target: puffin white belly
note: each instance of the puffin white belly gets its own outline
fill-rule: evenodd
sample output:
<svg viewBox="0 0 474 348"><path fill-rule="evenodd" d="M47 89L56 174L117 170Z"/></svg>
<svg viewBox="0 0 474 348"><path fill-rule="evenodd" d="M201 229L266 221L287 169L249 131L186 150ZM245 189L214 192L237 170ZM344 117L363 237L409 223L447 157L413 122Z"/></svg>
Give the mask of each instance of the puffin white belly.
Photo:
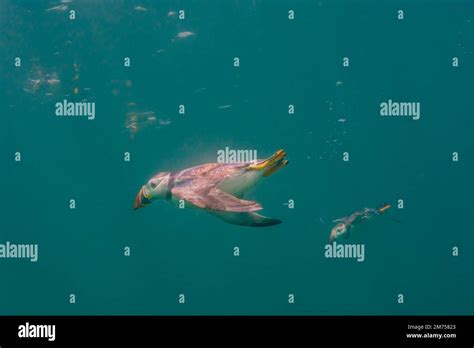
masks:
<svg viewBox="0 0 474 348"><path fill-rule="evenodd" d="M261 178L263 174L263 171L257 171L252 170L244 173L244 174L231 178L225 180L217 186L221 189L221 190L228 193L240 198L247 191L257 184L257 183Z"/></svg>

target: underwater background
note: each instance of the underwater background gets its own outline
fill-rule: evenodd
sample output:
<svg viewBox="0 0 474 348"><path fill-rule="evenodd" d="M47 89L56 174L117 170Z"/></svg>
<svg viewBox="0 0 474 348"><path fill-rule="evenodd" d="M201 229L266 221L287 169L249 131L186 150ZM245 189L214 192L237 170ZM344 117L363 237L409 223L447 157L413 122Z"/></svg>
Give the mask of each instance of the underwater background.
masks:
<svg viewBox="0 0 474 348"><path fill-rule="evenodd" d="M0 315L38 314L251 315L312 315L473 314L473 90L473 1L229 1L0 1L0 169L0 242L39 244L39 260L0 259ZM281 219L283 224L267 228L248 228L230 225L200 210L181 210L161 201L134 212L133 205L138 189L156 172L178 170L216 160L218 149L255 149L263 159L281 148L287 152L290 164L258 185L246 198L261 201L266 216ZM324 251L334 219L383 203L392 204L391 210L355 231L347 243L365 244L365 261L325 258ZM65 100L96 102L96 118L55 116L55 103ZM421 103L421 118L380 116L380 103L389 100ZM178 294L186 294L186 304L178 303ZM459 67L452 67L452 57L459 57ZM69 199L76 199L76 209L69 209ZM69 303L69 294L76 294L76 304ZM348 163L341 159L345 151L351 155ZM21 67L14 67L15 57L21 57ZM124 57L130 57L131 67L124 67ZM398 294L404 294L404 304L397 303ZM344 56L350 59L349 67L342 66ZM294 294L295 304L288 303L288 294ZM288 20L288 10L294 10L294 20ZM15 162L15 152L21 152L21 162ZM296 108L294 114L287 113L290 103ZM459 162L452 161L453 152L459 153ZM185 115L178 113L180 104L185 105ZM124 161L124 152L130 152L131 161ZM403 199L404 209L398 209L397 200ZM240 67L234 67L234 57L240 58ZM397 18L400 8L404 11L403 21ZM185 19L179 19L179 10L185 10ZM453 256L453 247L458 247L460 256ZM294 209L284 204L294 199ZM128 245L132 254L123 256ZM233 256L236 245L241 256Z"/></svg>

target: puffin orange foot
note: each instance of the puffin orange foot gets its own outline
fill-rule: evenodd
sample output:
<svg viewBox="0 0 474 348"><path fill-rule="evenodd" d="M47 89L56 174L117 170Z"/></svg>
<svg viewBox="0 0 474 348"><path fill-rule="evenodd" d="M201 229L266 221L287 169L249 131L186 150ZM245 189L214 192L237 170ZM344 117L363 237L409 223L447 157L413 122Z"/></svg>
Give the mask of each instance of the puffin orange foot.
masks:
<svg viewBox="0 0 474 348"><path fill-rule="evenodd" d="M284 159L275 165L269 168L264 172L263 176L266 177L270 176L271 175L279 169L283 167L284 166L286 166L289 162L288 160Z"/></svg>
<svg viewBox="0 0 474 348"><path fill-rule="evenodd" d="M274 154L269 158L260 162L248 166L246 170L269 170L281 161L286 155L285 151L281 149Z"/></svg>

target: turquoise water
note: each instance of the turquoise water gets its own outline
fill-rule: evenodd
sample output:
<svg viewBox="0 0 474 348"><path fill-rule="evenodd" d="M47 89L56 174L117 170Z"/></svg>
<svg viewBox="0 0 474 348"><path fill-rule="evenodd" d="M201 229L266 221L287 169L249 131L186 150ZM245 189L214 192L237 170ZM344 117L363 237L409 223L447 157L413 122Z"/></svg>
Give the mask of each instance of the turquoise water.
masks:
<svg viewBox="0 0 474 348"><path fill-rule="evenodd" d="M78 1L62 3L2 0L0 9L1 87L0 170L1 193L0 243L38 243L39 262L22 259L0 259L0 314L469 314L473 314L473 152L473 4L469 1L396 2L354 1ZM246 197L262 202L264 215L283 220L282 224L269 228L253 229L226 224L203 211L181 210L161 201L134 212L133 205L138 190L153 174L216 161L216 153L227 146L234 149L255 149L263 159L282 147L291 163L263 182ZM359 228L346 243L365 244L365 262L323 257L333 220L384 202L392 204L390 212ZM421 119L380 117L380 103L389 99L421 103ZM64 100L96 102L96 119L55 116L55 104ZM178 294L186 294L186 304L178 303ZM288 9L295 10L295 20L288 20ZM404 20L397 20L398 9L404 9ZM14 67L14 57L21 57L21 67ZM459 67L452 67L452 57L459 57ZM295 105L295 114L288 115L288 104ZM459 152L459 162L452 162L452 152ZM69 209L69 199L76 199L76 209ZM131 67L124 67L124 57L131 58ZM295 294L295 304L288 303L288 294ZM343 56L350 59L349 68L342 65ZM233 256L234 246L240 247L240 257ZM15 152L21 152L21 162L14 162ZM74 20L68 19L71 8L77 12ZM452 256L452 247L459 247L459 256ZM233 66L234 56L240 58L240 67ZM404 304L397 303L398 294L404 294ZM294 199L294 210L283 204ZM185 10L185 19L179 20L179 9ZM185 115L179 114L179 104L185 105ZM124 152L129 152L132 160L124 162ZM398 199L404 200L404 209L397 208ZM69 295L76 294L76 302L71 305ZM178 32L193 33L180 39ZM350 162L341 160L347 150ZM132 255L123 256L128 245Z"/></svg>

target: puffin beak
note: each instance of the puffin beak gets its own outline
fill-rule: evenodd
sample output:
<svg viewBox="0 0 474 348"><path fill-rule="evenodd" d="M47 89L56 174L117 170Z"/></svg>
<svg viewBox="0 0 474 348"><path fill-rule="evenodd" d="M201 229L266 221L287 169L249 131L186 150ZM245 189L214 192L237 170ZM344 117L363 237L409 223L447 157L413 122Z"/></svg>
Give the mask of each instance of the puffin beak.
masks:
<svg viewBox="0 0 474 348"><path fill-rule="evenodd" d="M136 197L134 206L134 210L136 210L150 203L148 199L145 196L143 190L143 186L138 193Z"/></svg>

